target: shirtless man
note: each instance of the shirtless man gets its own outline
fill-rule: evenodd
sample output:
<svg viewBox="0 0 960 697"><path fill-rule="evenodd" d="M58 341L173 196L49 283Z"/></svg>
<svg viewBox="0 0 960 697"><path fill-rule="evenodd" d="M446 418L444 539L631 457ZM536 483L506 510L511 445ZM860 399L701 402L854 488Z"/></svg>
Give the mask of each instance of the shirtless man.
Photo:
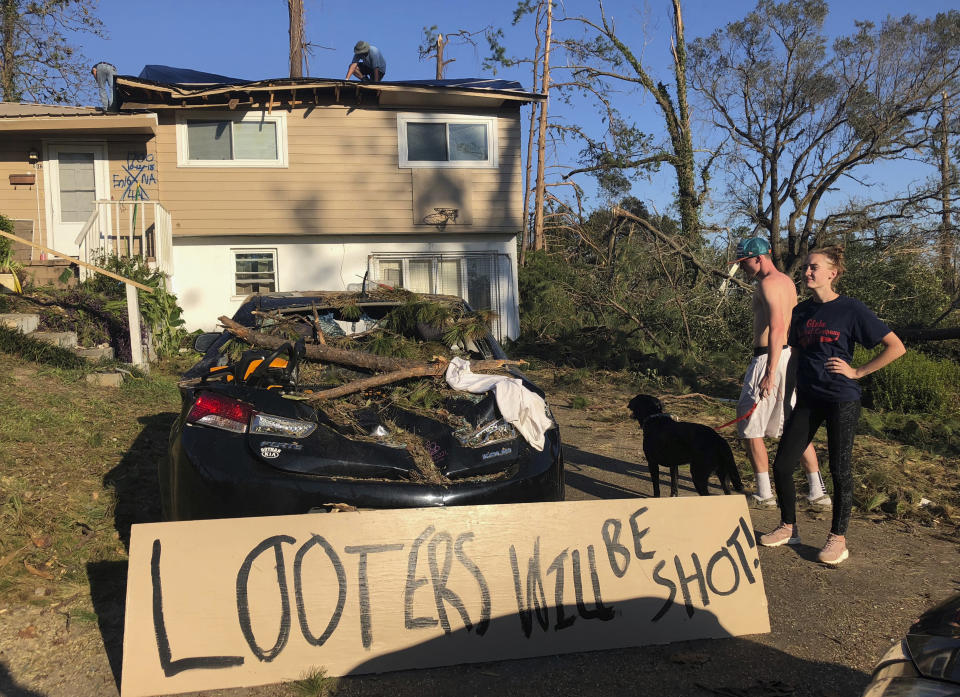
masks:
<svg viewBox="0 0 960 697"><path fill-rule="evenodd" d="M753 336L754 356L747 370L737 409L738 418L754 411L738 423L738 430L756 477L757 491L750 499L751 506L762 508L775 508L777 504L770 483L768 454L763 437L779 438L783 431L784 424L795 401L793 373L788 368L790 349L787 345L787 335L793 309L797 304L797 293L793 281L775 267L770 256L771 246L765 238L756 237L743 240L737 245L736 258L748 276L759 281L753 296ZM832 503L825 491L814 448L811 442L801 457L809 485L808 501L813 506L826 509Z"/></svg>

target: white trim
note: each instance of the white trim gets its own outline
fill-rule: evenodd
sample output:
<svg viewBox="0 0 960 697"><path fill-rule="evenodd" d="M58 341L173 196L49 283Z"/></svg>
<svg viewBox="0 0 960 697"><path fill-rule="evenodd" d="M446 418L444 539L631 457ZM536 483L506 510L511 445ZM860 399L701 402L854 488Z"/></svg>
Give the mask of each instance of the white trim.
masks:
<svg viewBox="0 0 960 697"><path fill-rule="evenodd" d="M498 167L498 130L496 117L429 113L402 112L397 114L399 168L455 168L494 169ZM426 122L473 124L486 126L488 156L486 160L410 161L408 157L407 126L411 122L421 123Z"/></svg>
<svg viewBox="0 0 960 697"><path fill-rule="evenodd" d="M47 246L76 258L80 254L73 239L83 226L83 222L73 224L60 222L55 214L54 196L59 197L59 159L53 155L61 149L67 151L94 152L95 192L96 200L110 199L109 152L108 143L104 140L50 139L41 141L43 161L44 201ZM64 240L58 240L58 235L63 235L68 242L69 249L60 243ZM71 224L75 229L64 234L63 230L70 230Z"/></svg>
<svg viewBox="0 0 960 697"><path fill-rule="evenodd" d="M217 111L189 115L178 112L176 124L177 167L197 167L210 168L214 167L247 168L288 168L288 147L286 114L282 112L268 114L264 111L232 112L222 112ZM208 121L255 122L270 122L276 124L277 147L278 160L268 160L235 159L231 160L189 160L188 121Z"/></svg>
<svg viewBox="0 0 960 697"><path fill-rule="evenodd" d="M245 299L249 294L236 295L237 275L237 253L250 253L271 254L273 261L274 290L270 292L280 292L279 278L278 255L276 248L253 247L230 247L231 274L232 278L231 283L234 293L229 297L232 301Z"/></svg>

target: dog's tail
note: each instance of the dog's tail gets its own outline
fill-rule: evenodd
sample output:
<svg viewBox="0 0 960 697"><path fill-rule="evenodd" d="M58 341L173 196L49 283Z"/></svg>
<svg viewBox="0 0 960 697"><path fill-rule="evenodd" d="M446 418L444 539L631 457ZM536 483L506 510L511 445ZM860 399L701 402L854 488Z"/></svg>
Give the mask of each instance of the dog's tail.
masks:
<svg viewBox="0 0 960 697"><path fill-rule="evenodd" d="M744 493L744 488L737 465L731 452L728 449L721 468L721 476L727 477L731 483L733 490L738 493Z"/></svg>

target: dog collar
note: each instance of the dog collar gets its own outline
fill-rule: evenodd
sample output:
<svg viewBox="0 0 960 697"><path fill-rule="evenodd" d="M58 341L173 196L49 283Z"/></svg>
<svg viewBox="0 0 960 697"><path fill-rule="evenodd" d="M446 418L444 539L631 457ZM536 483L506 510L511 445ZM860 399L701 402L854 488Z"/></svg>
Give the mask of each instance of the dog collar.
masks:
<svg viewBox="0 0 960 697"><path fill-rule="evenodd" d="M656 414L651 415L643 419L640 423L641 427L644 427L647 422L653 419L660 417L665 417L672 418L669 413L661 412Z"/></svg>

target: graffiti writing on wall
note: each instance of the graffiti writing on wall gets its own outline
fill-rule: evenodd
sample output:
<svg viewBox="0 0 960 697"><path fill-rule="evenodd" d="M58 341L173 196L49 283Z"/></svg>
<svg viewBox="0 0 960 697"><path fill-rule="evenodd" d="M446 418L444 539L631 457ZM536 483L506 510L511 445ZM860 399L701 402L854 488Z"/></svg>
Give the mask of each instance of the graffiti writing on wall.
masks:
<svg viewBox="0 0 960 697"><path fill-rule="evenodd" d="M146 200L150 199L144 187L157 184L155 159L154 155L140 152L128 152L125 164L121 166L122 174L114 173L112 180L112 188L121 190L120 199Z"/></svg>

